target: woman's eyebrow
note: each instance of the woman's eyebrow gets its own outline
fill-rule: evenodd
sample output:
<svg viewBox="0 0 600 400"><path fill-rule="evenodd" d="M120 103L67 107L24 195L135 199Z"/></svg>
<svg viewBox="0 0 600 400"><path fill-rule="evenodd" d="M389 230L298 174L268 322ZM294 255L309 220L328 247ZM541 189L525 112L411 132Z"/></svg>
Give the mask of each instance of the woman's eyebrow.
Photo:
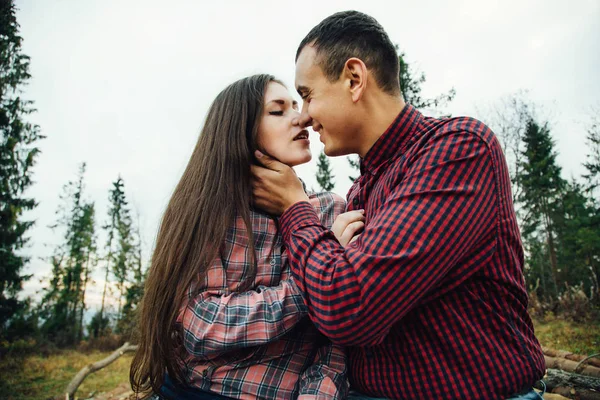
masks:
<svg viewBox="0 0 600 400"><path fill-rule="evenodd" d="M274 100L270 100L267 104L273 103L273 102L281 105L285 105L288 101L284 99L272 99ZM295 100L293 100L292 103L292 105L298 105L298 102Z"/></svg>

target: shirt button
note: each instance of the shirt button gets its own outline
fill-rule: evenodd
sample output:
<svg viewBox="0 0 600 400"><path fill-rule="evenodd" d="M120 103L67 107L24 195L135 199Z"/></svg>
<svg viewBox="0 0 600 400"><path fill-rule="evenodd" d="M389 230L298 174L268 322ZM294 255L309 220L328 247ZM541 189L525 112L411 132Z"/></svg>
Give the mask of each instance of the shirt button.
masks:
<svg viewBox="0 0 600 400"><path fill-rule="evenodd" d="M272 258L270 261L270 265L273 266L275 266L276 262L275 258Z"/></svg>
<svg viewBox="0 0 600 400"><path fill-rule="evenodd" d="M359 201L358 198L354 198L353 201L353 205L356 209L359 205Z"/></svg>
<svg viewBox="0 0 600 400"><path fill-rule="evenodd" d="M202 376L205 377L208 375L208 369L206 369L202 371Z"/></svg>

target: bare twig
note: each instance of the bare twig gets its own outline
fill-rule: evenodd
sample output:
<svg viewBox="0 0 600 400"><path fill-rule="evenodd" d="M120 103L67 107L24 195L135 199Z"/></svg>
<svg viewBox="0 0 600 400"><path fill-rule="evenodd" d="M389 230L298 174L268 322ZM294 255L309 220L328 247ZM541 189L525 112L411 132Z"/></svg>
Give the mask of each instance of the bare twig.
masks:
<svg viewBox="0 0 600 400"><path fill-rule="evenodd" d="M129 344L127 341L125 344L104 359L86 366L78 372L68 385L65 392L65 400L74 400L74 395L77 389L88 375L105 367L113 362L125 353L137 350L138 346Z"/></svg>

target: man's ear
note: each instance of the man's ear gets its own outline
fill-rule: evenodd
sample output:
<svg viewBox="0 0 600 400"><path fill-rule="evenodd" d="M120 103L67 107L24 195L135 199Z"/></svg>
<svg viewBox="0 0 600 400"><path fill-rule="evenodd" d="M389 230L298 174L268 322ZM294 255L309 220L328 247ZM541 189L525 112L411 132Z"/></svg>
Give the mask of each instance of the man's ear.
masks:
<svg viewBox="0 0 600 400"><path fill-rule="evenodd" d="M362 98L366 89L368 80L368 72L366 66L362 60L353 57L347 60L344 67L344 78L352 97L352 101L356 102Z"/></svg>

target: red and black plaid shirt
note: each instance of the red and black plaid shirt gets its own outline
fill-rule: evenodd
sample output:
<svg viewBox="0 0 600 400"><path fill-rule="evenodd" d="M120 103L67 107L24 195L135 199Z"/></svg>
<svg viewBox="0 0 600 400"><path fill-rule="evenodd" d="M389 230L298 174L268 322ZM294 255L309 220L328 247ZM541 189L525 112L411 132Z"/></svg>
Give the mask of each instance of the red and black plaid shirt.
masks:
<svg viewBox="0 0 600 400"><path fill-rule="evenodd" d="M350 381L356 389L373 396L408 399L460 399L497 398L518 392L543 376L546 365L527 310L528 301L523 274L523 251L512 200L510 182L505 160L497 138L483 123L469 118L437 119L425 117L408 104L362 160L361 175L348 193L348 210L365 208L366 226L360 238L344 250L331 232L322 226L312 206L305 202L296 203L281 216L280 225L288 251L294 279L305 293L310 317L319 329L335 343L348 346Z"/></svg>

